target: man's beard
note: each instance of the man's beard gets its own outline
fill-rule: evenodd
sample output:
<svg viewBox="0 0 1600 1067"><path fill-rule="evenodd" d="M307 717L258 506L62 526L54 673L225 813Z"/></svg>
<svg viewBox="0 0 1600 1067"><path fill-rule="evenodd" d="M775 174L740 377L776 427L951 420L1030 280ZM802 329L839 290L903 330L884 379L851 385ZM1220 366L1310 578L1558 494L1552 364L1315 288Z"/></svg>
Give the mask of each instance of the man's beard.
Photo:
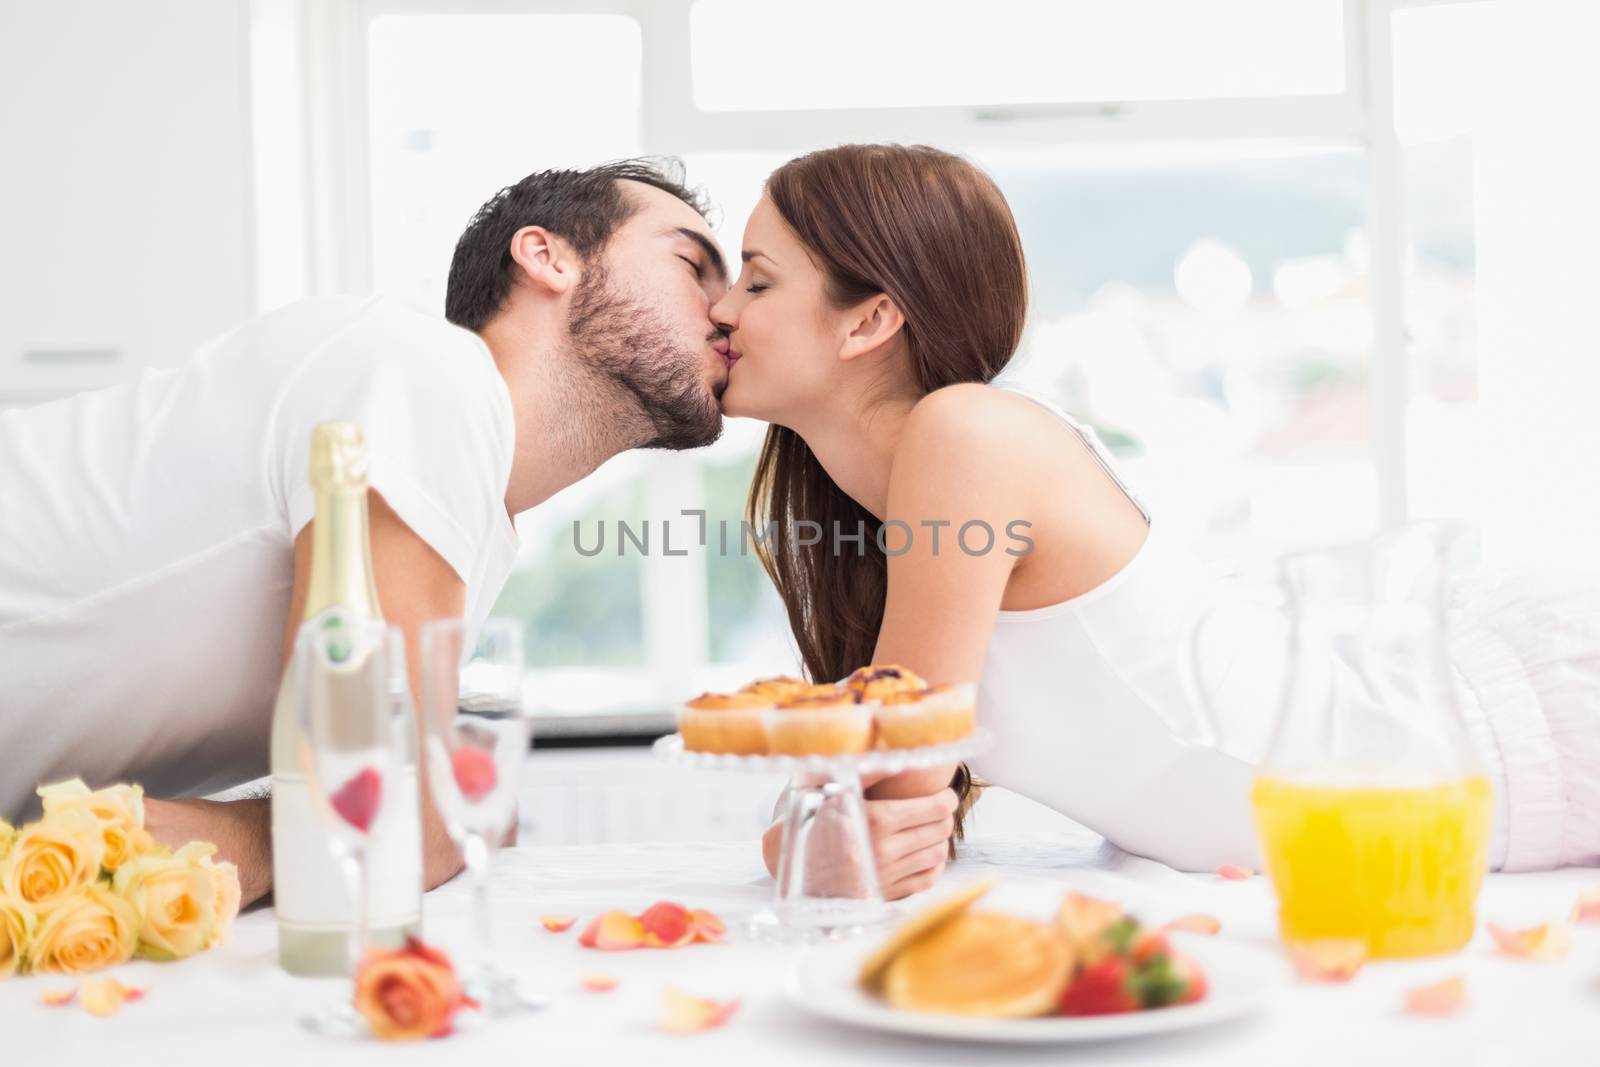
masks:
<svg viewBox="0 0 1600 1067"><path fill-rule="evenodd" d="M706 446L717 440L722 432L722 416L716 397L703 382L704 354L687 351L673 342L670 329L653 308L620 294L611 288L607 273L596 265L580 279L568 320L574 355L633 399L653 434L636 447L680 450Z"/></svg>

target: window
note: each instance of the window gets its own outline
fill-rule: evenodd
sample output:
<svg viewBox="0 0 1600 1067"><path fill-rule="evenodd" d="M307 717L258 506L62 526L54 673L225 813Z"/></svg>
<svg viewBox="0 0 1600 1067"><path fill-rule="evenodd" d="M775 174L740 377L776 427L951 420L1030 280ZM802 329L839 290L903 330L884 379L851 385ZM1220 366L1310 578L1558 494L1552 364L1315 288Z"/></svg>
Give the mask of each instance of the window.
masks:
<svg viewBox="0 0 1600 1067"><path fill-rule="evenodd" d="M753 0L585 0L582 4L513 0L358 0L353 21L312 10L365 59L344 69L363 101L324 137L323 151L364 153L365 188L332 202L361 207L372 224L353 244L369 248L342 276L440 308L451 250L466 220L498 186L534 170L653 152L676 153L722 211L718 235L731 255L766 174L793 154L842 141L922 141L961 151L988 169L1010 198L1028 251L1033 287L1029 330L1008 375L1098 427L1140 488L1213 557L1364 534L1407 513L1459 513L1467 491L1448 443L1472 432L1476 383L1468 124L1461 121L1481 79L1469 65L1478 4L1390 6L1361 0L1151 0L961 3L956 0L822 0L803 6ZM669 521L691 507L737 530L764 427L732 419L722 442L698 453L623 455L520 521L526 551L498 609L525 618L541 704L573 711L664 706L687 689L794 666L785 615L754 555L695 549L686 558L617 550L615 522ZM601 519L611 527L605 551L588 557L573 541L591 544ZM1392 278L1404 281L1403 315L1384 303Z"/></svg>
<svg viewBox="0 0 1600 1067"><path fill-rule="evenodd" d="M405 296L441 313L453 245L473 213L503 184L536 170L573 166L637 154L639 146L641 28L632 18L608 15L382 15L372 20L368 37L368 114L370 150L373 285L380 291Z"/></svg>
<svg viewBox="0 0 1600 1067"><path fill-rule="evenodd" d="M1022 350L1004 375L1095 426L1155 508L1209 554L1224 554L1264 541L1280 547L1362 535L1376 523L1376 492L1366 433L1368 348L1372 328L1364 291L1364 166L1353 149L1225 144L1189 153L979 152L977 157L1006 193L1023 236L1032 282L1029 327Z"/></svg>
<svg viewBox="0 0 1600 1067"><path fill-rule="evenodd" d="M1025 104L1336 94L1344 83L1343 10L1339 0L1214 0L1200 5L1189 0L1069 0L1050 4L1018 0L992 0L980 5L964 0L811 0L801 12L789 3L742 0L697 0L691 14L695 103L709 111Z"/></svg>

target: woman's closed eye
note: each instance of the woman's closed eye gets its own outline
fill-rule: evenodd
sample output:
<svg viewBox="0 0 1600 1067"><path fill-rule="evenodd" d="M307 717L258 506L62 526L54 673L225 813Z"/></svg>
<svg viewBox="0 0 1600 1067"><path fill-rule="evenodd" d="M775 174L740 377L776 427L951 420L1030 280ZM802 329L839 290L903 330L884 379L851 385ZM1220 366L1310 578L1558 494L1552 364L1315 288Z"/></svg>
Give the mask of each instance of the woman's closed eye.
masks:
<svg viewBox="0 0 1600 1067"><path fill-rule="evenodd" d="M753 282L745 287L748 293L757 294L766 291L770 286L766 284Z"/></svg>

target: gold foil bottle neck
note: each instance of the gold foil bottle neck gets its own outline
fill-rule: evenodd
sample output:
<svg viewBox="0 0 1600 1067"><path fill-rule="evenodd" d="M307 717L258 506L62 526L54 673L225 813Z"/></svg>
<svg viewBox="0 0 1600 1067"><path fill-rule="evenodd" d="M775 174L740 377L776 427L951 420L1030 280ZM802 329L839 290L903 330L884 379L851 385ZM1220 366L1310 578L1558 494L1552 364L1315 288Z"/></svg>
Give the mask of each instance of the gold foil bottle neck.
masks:
<svg viewBox="0 0 1600 1067"><path fill-rule="evenodd" d="M368 481L368 461L364 433L359 425L351 422L330 422L317 425L313 431L310 451L309 478L313 489L320 492L365 491Z"/></svg>

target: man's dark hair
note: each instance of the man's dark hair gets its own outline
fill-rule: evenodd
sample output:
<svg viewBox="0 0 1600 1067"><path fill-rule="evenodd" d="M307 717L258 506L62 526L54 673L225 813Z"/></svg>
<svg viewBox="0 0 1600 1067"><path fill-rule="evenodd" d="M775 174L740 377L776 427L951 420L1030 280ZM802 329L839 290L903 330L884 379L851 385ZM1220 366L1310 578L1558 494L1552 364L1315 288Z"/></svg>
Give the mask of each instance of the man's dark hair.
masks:
<svg viewBox="0 0 1600 1067"><path fill-rule="evenodd" d="M701 194L685 186L682 163L674 158L620 160L584 170L549 170L536 172L499 191L475 213L455 247L447 284L445 311L448 321L470 330L479 330L498 314L511 285L510 241L515 233L526 226L540 226L568 241L585 260L602 250L616 230L636 211L618 183L623 180L640 182L668 192L706 216L709 210Z"/></svg>

